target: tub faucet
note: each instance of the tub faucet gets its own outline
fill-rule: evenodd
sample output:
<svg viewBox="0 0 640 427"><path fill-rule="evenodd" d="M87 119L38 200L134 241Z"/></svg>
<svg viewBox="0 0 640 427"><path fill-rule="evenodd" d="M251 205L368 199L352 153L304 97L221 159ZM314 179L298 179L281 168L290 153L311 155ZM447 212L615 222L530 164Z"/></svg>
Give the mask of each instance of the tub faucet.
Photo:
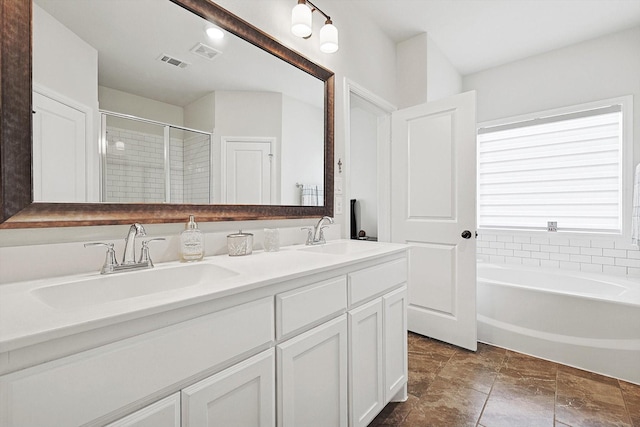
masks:
<svg viewBox="0 0 640 427"><path fill-rule="evenodd" d="M323 229L328 227L328 225L324 225L325 223L334 224L334 219L328 216L323 216L314 227L305 227L302 229L308 230L308 235L306 245L317 245L326 243L324 235Z"/></svg>
<svg viewBox="0 0 640 427"><path fill-rule="evenodd" d="M133 223L130 227L127 235L125 239L125 248L124 246L122 265L136 264L135 255L135 238L138 237L146 236L146 231L142 225L138 223Z"/></svg>

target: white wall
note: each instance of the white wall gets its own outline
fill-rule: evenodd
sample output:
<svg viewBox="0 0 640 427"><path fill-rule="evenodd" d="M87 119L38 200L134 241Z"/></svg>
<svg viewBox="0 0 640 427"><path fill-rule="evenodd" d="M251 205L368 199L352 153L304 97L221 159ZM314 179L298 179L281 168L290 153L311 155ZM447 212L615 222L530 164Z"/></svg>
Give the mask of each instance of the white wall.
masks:
<svg viewBox="0 0 640 427"><path fill-rule="evenodd" d="M46 12L34 3L33 8L33 55L32 73L33 83L44 87L93 109L97 110L98 106L98 51L81 39Z"/></svg>
<svg viewBox="0 0 640 427"><path fill-rule="evenodd" d="M640 162L640 78L640 27L630 29L463 77L463 89L477 91L477 117L479 123L523 114L633 94L634 101L633 148L634 165ZM505 262L620 274L640 274L640 251L629 244L630 236L620 238L591 236L563 236L546 233L536 235L520 233L490 233L481 231L478 245L480 257L496 262ZM632 170L626 177L631 180Z"/></svg>
<svg viewBox="0 0 640 427"><path fill-rule="evenodd" d="M181 107L147 98L99 85L98 89L100 109L130 115L163 123L179 126L183 126L184 120L184 109ZM147 130L139 123L140 128L135 130L142 132L158 132L154 125L152 130ZM119 126L118 120L114 120L114 125ZM128 119L125 123L131 123Z"/></svg>
<svg viewBox="0 0 640 427"><path fill-rule="evenodd" d="M287 96L284 96L282 107L283 111L282 140L280 155L281 161L281 204L286 205L300 205L300 189L296 187L296 183L305 184L314 184L323 185L324 181L324 131L323 110Z"/></svg>
<svg viewBox="0 0 640 427"><path fill-rule="evenodd" d="M437 100L460 93L462 88L462 77L445 55L427 33L423 33L397 44L397 59L398 103L399 109Z"/></svg>

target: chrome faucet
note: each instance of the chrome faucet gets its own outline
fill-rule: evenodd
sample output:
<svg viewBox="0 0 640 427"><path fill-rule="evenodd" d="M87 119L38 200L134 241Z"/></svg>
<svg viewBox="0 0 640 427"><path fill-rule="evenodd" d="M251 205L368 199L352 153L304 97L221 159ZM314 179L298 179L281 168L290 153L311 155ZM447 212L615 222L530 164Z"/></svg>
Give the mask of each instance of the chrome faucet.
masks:
<svg viewBox="0 0 640 427"><path fill-rule="evenodd" d="M326 221L330 224L334 224L334 219L328 216L323 216L314 227L305 227L301 229L308 230L308 234L306 242L306 245L317 245L326 243L323 230L328 227L328 225L324 225Z"/></svg>
<svg viewBox="0 0 640 427"><path fill-rule="evenodd" d="M86 243L84 247L95 246L107 246L107 252L105 261L101 269L101 274L108 274L141 269L153 268L153 263L150 256L148 244L153 241L166 240L163 238L155 238L143 241L139 260L135 261L135 241L136 237L147 236L144 228L140 223L136 223L131 226L125 239L125 246L123 254L123 260L121 264L118 264L113 243L104 243L100 242L90 243Z"/></svg>
<svg viewBox="0 0 640 427"><path fill-rule="evenodd" d="M135 258L135 237L141 237L146 236L146 232L143 226L138 223L133 223L130 227L127 235L125 239L125 247L123 253L122 265L128 265L136 263Z"/></svg>

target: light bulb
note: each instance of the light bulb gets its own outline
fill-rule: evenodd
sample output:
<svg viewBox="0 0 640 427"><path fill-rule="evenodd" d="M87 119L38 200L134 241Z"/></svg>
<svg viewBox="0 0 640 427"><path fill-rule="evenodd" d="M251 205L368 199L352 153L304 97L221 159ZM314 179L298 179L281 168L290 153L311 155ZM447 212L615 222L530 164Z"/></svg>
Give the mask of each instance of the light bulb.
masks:
<svg viewBox="0 0 640 427"><path fill-rule="evenodd" d="M304 3L299 3L293 8L292 13L292 25L291 30L293 34L299 37L307 37L311 35L312 31L312 12L310 8Z"/></svg>
<svg viewBox="0 0 640 427"><path fill-rule="evenodd" d="M327 21L320 31L320 50L325 53L332 53L336 52L339 48L338 37L338 29L334 26L330 20Z"/></svg>
<svg viewBox="0 0 640 427"><path fill-rule="evenodd" d="M217 27L211 26L210 26L205 29L207 36L211 39L218 40L224 38L224 34L223 30Z"/></svg>

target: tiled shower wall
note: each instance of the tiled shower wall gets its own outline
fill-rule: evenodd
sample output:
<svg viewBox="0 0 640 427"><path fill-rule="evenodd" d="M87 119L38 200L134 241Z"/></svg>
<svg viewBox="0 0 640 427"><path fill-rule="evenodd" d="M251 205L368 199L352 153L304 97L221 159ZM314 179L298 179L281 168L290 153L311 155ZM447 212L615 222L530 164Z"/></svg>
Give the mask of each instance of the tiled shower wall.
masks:
<svg viewBox="0 0 640 427"><path fill-rule="evenodd" d="M154 135L108 126L107 131L108 146L106 168L106 187L105 202L153 202L162 203L165 199L164 153L164 137L160 135ZM120 151L115 149L115 141L122 141L125 145L124 150Z"/></svg>
<svg viewBox="0 0 640 427"><path fill-rule="evenodd" d="M106 202L134 202L163 203L165 199L164 148L164 136L156 135L108 126L107 131L108 147L106 173ZM185 139L171 138L170 143L171 191L171 203L209 203L209 138L206 134ZM117 140L125 143L125 149L121 151L116 150L114 145Z"/></svg>
<svg viewBox="0 0 640 427"><path fill-rule="evenodd" d="M612 240L593 238L575 238L560 236L554 236L534 237L515 234L492 233L488 231L479 231L477 241L477 257L483 261L500 264L514 264L590 272L595 272L619 275L640 276L640 250L629 243L619 243Z"/></svg>
<svg viewBox="0 0 640 427"><path fill-rule="evenodd" d="M183 148L184 168L184 198L189 203L197 203L206 204L210 203L210 172L211 168L210 139L208 135L194 135L185 139Z"/></svg>

